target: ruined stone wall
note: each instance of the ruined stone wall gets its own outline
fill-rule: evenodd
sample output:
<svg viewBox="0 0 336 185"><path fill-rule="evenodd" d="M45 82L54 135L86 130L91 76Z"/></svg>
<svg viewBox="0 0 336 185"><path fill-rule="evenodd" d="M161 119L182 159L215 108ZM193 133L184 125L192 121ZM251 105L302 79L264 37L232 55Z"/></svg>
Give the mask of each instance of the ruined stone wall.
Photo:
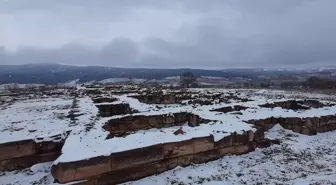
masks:
<svg viewBox="0 0 336 185"><path fill-rule="evenodd" d="M61 154L61 150L64 144L65 140L66 139L62 138L57 141L47 141L37 142L33 140L25 140L6 143L0 144L0 171L4 171L19 170L29 167L35 164L56 160ZM61 135L51 136L55 138L61 137ZM41 137L40 140L44 140ZM69 134L67 132L66 136Z"/></svg>
<svg viewBox="0 0 336 185"><path fill-rule="evenodd" d="M96 105L99 110L99 115L103 117L108 117L116 115L121 115L135 113L135 110L132 110L129 105L130 104L121 103L119 104L100 104Z"/></svg>
<svg viewBox="0 0 336 185"><path fill-rule="evenodd" d="M274 118L274 117L263 119L255 120L251 120L247 121L248 123L256 125L261 127L266 130L267 130L271 128L276 124L280 123L279 124L286 129L292 130L292 131L303 134L308 135L314 135L318 133L328 132L329 131L336 130L336 115L331 115L327 116L316 117L304 118L293 117L283 118Z"/></svg>
<svg viewBox="0 0 336 185"><path fill-rule="evenodd" d="M241 106L239 105L234 105L236 106L231 106L223 107L216 109L210 110L213 111L214 111L226 113L235 111L239 111L248 109L248 107Z"/></svg>
<svg viewBox="0 0 336 185"><path fill-rule="evenodd" d="M174 168L177 166L187 166L193 163L197 164L215 160L227 155L238 155L247 153L254 150L258 145L258 143L263 141L264 137L263 132L255 133L249 131L241 134L234 133L226 137L219 141L215 142L212 135L207 137L195 138L178 142L160 144L151 146L112 154L109 156L101 156L89 159L72 162L60 163L52 166L51 170L52 174L57 181L61 183L84 180L89 180L79 184L93 184L97 185L108 184L115 184L135 180L163 172Z"/></svg>
<svg viewBox="0 0 336 185"><path fill-rule="evenodd" d="M284 109L300 110L306 110L312 108L321 108L327 106L332 106L332 104L325 104L320 102L316 100L307 100L299 101L293 100L289 100L287 101L277 102L260 105L260 107L271 108L280 107Z"/></svg>
<svg viewBox="0 0 336 185"><path fill-rule="evenodd" d="M110 102L114 102L118 100L117 98L102 97L95 97L97 98L92 98L93 103L103 103Z"/></svg>
<svg viewBox="0 0 336 185"><path fill-rule="evenodd" d="M132 131L143 130L147 130L153 128L166 128L174 126L179 126L183 125L187 123L190 126L196 126L202 123L206 123L211 121L209 120L202 119L197 115L186 112L178 112L180 113L175 113L159 115L153 115L147 116L143 115L131 116L121 117L123 118L112 119L106 123L103 127L105 130L109 131L111 136L120 136Z"/></svg>
<svg viewBox="0 0 336 185"><path fill-rule="evenodd" d="M171 94L166 94L158 93L156 94L143 95L131 96L132 97L138 99L140 102L150 104L175 104L180 102L180 101L175 95Z"/></svg>

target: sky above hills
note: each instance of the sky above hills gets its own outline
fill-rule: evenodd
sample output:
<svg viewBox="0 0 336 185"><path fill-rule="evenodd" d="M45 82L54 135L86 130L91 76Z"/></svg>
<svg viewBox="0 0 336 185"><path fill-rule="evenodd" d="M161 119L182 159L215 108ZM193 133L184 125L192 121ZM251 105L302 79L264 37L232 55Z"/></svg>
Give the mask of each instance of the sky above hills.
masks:
<svg viewBox="0 0 336 185"><path fill-rule="evenodd" d="M128 67L180 68L184 67L199 68L264 67L313 66L336 64L336 8L336 0L256 0L252 1L240 0L111 0L0 0L0 64L49 63L55 63L79 65L98 65Z"/></svg>

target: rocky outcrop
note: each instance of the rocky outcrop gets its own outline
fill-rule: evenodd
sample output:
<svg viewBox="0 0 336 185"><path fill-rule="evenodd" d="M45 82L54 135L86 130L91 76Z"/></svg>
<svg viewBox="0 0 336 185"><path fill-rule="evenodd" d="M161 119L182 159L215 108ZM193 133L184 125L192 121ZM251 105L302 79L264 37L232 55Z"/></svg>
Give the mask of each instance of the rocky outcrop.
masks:
<svg viewBox="0 0 336 185"><path fill-rule="evenodd" d="M276 124L279 124L286 129L292 130L292 131L303 134L308 135L314 135L318 133L328 132L329 131L336 130L336 115L331 115L327 116L316 117L298 118L299 117L278 118L272 117L264 119L255 120L251 120L247 121L249 123L261 127L265 130L269 130L271 128Z"/></svg>
<svg viewBox="0 0 336 185"><path fill-rule="evenodd" d="M6 143L0 144L0 171L4 171L19 170L29 167L35 164L45 162L52 161L58 158L61 154L61 150L64 144L65 140L69 133L69 132L57 135L48 138L49 141L44 141L44 138L40 138L33 140L25 140Z"/></svg>
<svg viewBox="0 0 336 185"><path fill-rule="evenodd" d="M131 109L129 105L130 104L123 103L119 103L121 104L98 104L96 105L99 110L99 115L103 117L108 117L117 115L121 115L135 113L136 111Z"/></svg>
<svg viewBox="0 0 336 185"><path fill-rule="evenodd" d="M260 105L260 107L271 108L280 107L284 109L301 110L306 110L312 108L321 108L327 106L332 106L332 104L324 104L316 100L307 100L299 101L293 100L289 100L287 101L277 102Z"/></svg>
<svg viewBox="0 0 336 185"><path fill-rule="evenodd" d="M89 159L77 161L60 163L52 166L51 171L55 179L60 183L64 183L83 180L89 180L78 184L93 184L97 185L110 184L116 184L135 180L163 172L179 166L185 167L193 163L197 164L215 160L228 155L239 155L247 153L254 150L258 144L264 142L263 133L256 133L249 131L241 134L233 133L224 138L219 141L215 142L212 135L205 137L191 139L178 142L160 144L112 154L109 156L101 156Z"/></svg>
<svg viewBox="0 0 336 185"><path fill-rule="evenodd" d="M210 110L213 111L214 111L226 113L237 111L245 110L249 108L247 107L242 106L238 105L234 105L236 106L231 106L223 107L216 109Z"/></svg>
<svg viewBox="0 0 336 185"><path fill-rule="evenodd" d="M120 118L110 120L102 127L106 130L110 132L110 136L121 136L133 131L142 130L147 130L153 128L167 128L173 126L181 126L187 124L190 126L197 126L201 123L207 123L211 120L202 119L197 115L191 113L185 112L177 112L179 113L174 113L158 115L151 115L145 116L147 115L128 116Z"/></svg>

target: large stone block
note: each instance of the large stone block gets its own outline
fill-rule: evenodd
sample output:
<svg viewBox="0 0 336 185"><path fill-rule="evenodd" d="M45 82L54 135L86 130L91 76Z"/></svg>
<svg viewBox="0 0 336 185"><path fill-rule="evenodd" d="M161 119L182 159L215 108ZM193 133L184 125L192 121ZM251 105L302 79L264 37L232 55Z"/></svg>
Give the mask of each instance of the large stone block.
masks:
<svg viewBox="0 0 336 185"><path fill-rule="evenodd" d="M64 144L64 141L59 142L49 141L41 141L43 142L35 143L35 150L36 154L40 154L54 152L58 152L56 151L60 152Z"/></svg>
<svg viewBox="0 0 336 185"><path fill-rule="evenodd" d="M111 185L123 183L125 182L138 180L145 177L153 175L157 173L157 163L150 163L148 164L140 165L129 168L111 172L97 176L87 181L79 183L75 185Z"/></svg>
<svg viewBox="0 0 336 185"><path fill-rule="evenodd" d="M132 122L132 126L131 130L125 130L128 131L144 130L146 130L151 128L151 125L149 123L148 118L144 116L139 117L135 116L137 117L133 117L134 119L130 122Z"/></svg>
<svg viewBox="0 0 336 185"><path fill-rule="evenodd" d="M152 146L121 152L112 154L109 156L102 156L89 159L65 163L58 163L57 165L53 165L51 171L53 176L58 182L63 183L82 180L88 179L92 177L112 171L117 171L119 170L131 168L135 166L146 164L158 161L163 160L163 145L156 145Z"/></svg>
<svg viewBox="0 0 336 185"><path fill-rule="evenodd" d="M112 164L110 159L105 157L99 157L97 158L93 158L89 160L85 161L85 160L80 162L76 164L76 172L74 175L74 180L78 181L79 180L83 180L88 179L95 176L111 171Z"/></svg>
<svg viewBox="0 0 336 185"><path fill-rule="evenodd" d="M36 164L46 162L55 160L60 156L61 152L59 150L58 152L54 152L42 154L35 154L33 155L20 157L8 159L6 160L0 161L0 171L4 171L21 170L32 166Z"/></svg>
<svg viewBox="0 0 336 185"><path fill-rule="evenodd" d="M183 141L178 142L162 144L164 145L164 157L165 159L170 158L174 158L180 156L192 154L194 153L194 140L192 139Z"/></svg>
<svg viewBox="0 0 336 185"><path fill-rule="evenodd" d="M77 162L59 163L55 165L52 165L51 169L51 173L55 180L60 183L64 183L69 182L76 181L75 177L77 169L76 165L82 161L75 161Z"/></svg>
<svg viewBox="0 0 336 185"><path fill-rule="evenodd" d="M213 150L215 148L214 144L214 139L213 135L209 135L211 136L196 138L191 139L193 140L194 152L193 152L194 154L206 151Z"/></svg>
<svg viewBox="0 0 336 185"><path fill-rule="evenodd" d="M221 148L219 150L219 154L221 157L225 156L234 155L235 153L235 146L227 146L229 147Z"/></svg>
<svg viewBox="0 0 336 185"><path fill-rule="evenodd" d="M161 160L164 159L164 145L158 144L160 145L155 145L147 147L131 150L112 154L110 157L112 166L111 167L113 171L116 170L127 168L134 166L148 163Z"/></svg>
<svg viewBox="0 0 336 185"><path fill-rule="evenodd" d="M21 140L23 141L18 141L0 144L0 161L13 158L27 156L36 154L35 147L35 142L32 140Z"/></svg>
<svg viewBox="0 0 336 185"><path fill-rule="evenodd" d="M235 155L240 155L245 154L252 151L256 148L256 143L254 142L250 142L252 143L249 143L245 145L234 146L234 151Z"/></svg>
<svg viewBox="0 0 336 185"><path fill-rule="evenodd" d="M233 137L232 144L235 145L244 145L248 143L249 143L249 137L248 133L244 131L242 134L237 134L235 131L232 135Z"/></svg>
<svg viewBox="0 0 336 185"><path fill-rule="evenodd" d="M192 157L192 162L196 164L199 164L204 163L218 159L221 157L220 154L220 153L219 149L214 149L216 150L212 150L200 153L194 154L193 159Z"/></svg>
<svg viewBox="0 0 336 185"><path fill-rule="evenodd" d="M160 173L173 169L178 166L178 158L174 158L172 159L167 159L157 162L156 168L157 166L157 171L155 172Z"/></svg>
<svg viewBox="0 0 336 185"><path fill-rule="evenodd" d="M229 147L233 145L233 136L231 135L227 136L226 136L220 140L215 143L215 148L222 148Z"/></svg>
<svg viewBox="0 0 336 185"><path fill-rule="evenodd" d="M188 166L192 163L194 154L190 154L192 155L181 156L177 158L177 162L179 166L184 167Z"/></svg>

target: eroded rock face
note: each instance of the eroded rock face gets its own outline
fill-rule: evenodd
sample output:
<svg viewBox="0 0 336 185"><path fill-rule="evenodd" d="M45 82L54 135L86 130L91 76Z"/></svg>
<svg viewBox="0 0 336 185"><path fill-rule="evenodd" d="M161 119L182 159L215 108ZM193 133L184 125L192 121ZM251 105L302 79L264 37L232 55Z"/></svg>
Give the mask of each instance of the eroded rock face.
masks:
<svg viewBox="0 0 336 185"><path fill-rule="evenodd" d="M226 113L237 111L245 110L249 108L247 107L242 106L238 105L234 105L236 106L231 106L223 107L216 109L210 110L213 111L214 111Z"/></svg>
<svg viewBox="0 0 336 185"><path fill-rule="evenodd" d="M207 123L211 120L202 119L197 115L191 113L185 112L178 112L180 113L175 113L159 115L154 115L144 116L146 115L128 116L110 120L102 127L106 130L110 132L110 136L121 136L133 131L142 130L147 130L153 128L165 128L173 126L182 126L183 124L187 124L190 126L197 126L201 123Z"/></svg>
<svg viewBox="0 0 336 185"><path fill-rule="evenodd" d="M260 106L260 107L271 108L280 107L284 109L301 110L306 110L312 108L321 108L327 106L332 106L332 104L324 104L316 100L302 100L304 101L288 100L290 101L277 102L269 104L269 103L261 105Z"/></svg>
<svg viewBox="0 0 336 185"><path fill-rule="evenodd" d="M108 117L116 115L121 115L135 113L136 111L131 109L129 105L130 104L123 103L119 103L121 104L100 104L96 105L99 110L99 115L103 117Z"/></svg>
<svg viewBox="0 0 336 185"><path fill-rule="evenodd" d="M251 131L240 134L234 133L215 143L212 135L207 137L195 138L178 142L160 144L112 154L109 156L101 156L85 160L57 164L52 166L51 170L52 174L57 181L61 183L84 180L89 180L78 184L93 184L97 185L106 184L116 184L136 180L172 169L178 166L184 167L194 163L199 164L218 159L224 156L231 155L239 155L247 153L254 150L259 145L266 146L269 142L263 138L263 134L256 135Z"/></svg>
<svg viewBox="0 0 336 185"><path fill-rule="evenodd" d="M42 141L45 139L41 138L36 139L36 141L32 140L25 140L6 143L0 144L0 171L4 171L19 170L26 168L39 163L51 161L56 160L61 154L61 150L64 144L65 140L69 133L69 132L63 134L57 135L50 137L54 141ZM39 139L42 142L38 142Z"/></svg>
<svg viewBox="0 0 336 185"><path fill-rule="evenodd" d="M327 116L316 117L306 118L291 117L285 118L276 118L272 117L264 119L254 120L250 120L246 122L250 123L263 128L268 131L271 128L276 124L279 124L286 129L292 130L292 131L303 134L308 135L314 135L317 133L321 133L336 130L336 115L331 115Z"/></svg>

